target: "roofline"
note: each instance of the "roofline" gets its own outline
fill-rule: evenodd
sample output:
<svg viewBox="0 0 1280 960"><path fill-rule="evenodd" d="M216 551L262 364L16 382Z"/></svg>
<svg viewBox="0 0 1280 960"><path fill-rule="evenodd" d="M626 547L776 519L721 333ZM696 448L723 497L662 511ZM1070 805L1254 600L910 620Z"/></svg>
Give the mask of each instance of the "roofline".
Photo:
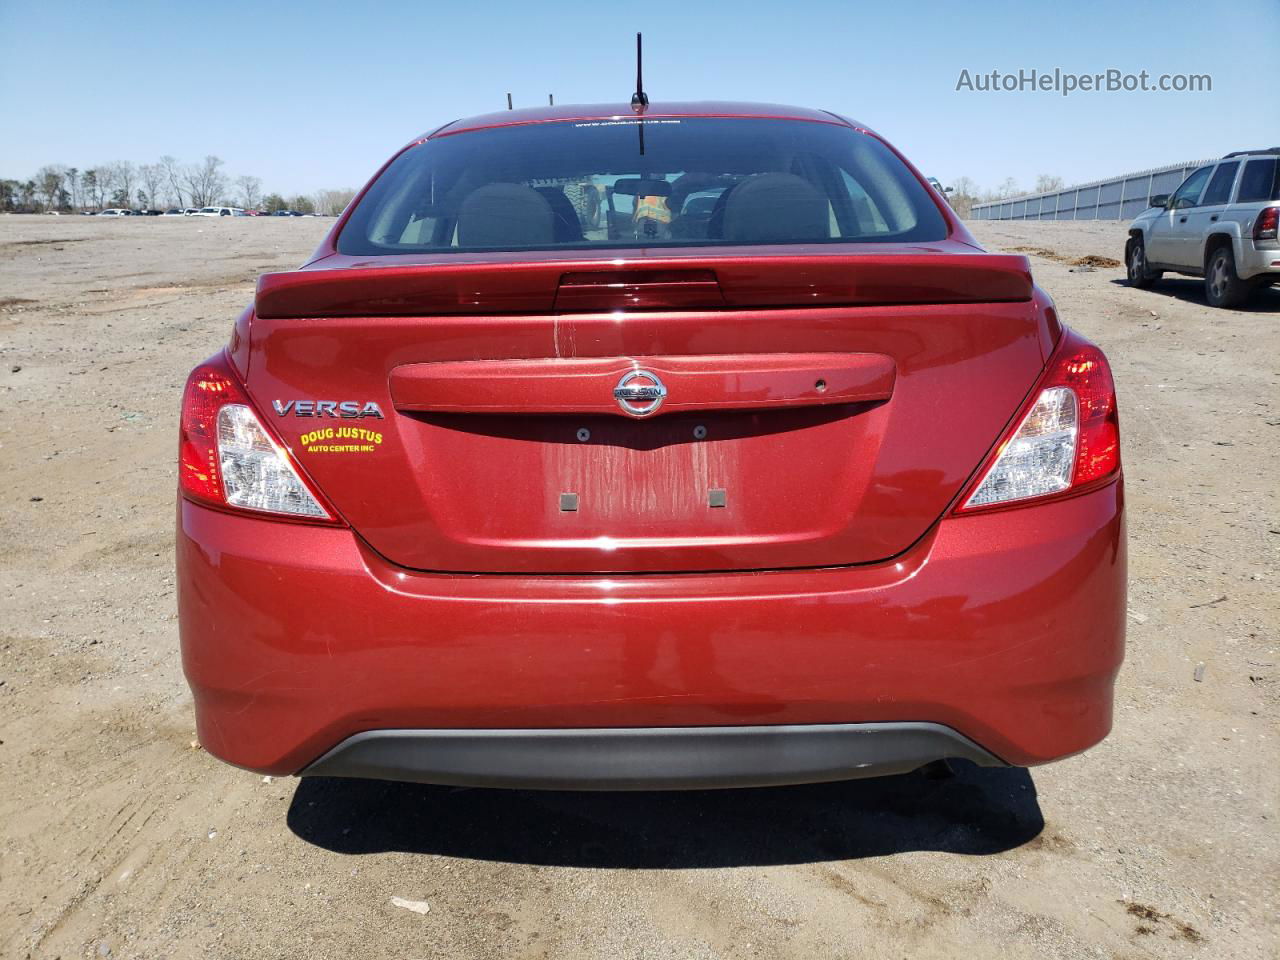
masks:
<svg viewBox="0 0 1280 960"><path fill-rule="evenodd" d="M414 143L479 130L557 122L583 122L596 121L639 122L647 120L698 118L772 119L822 123L864 129L845 118L829 111L761 103L708 101L657 103L638 113L627 104L598 104L562 105L497 112L458 119L442 125L416 139Z"/></svg>
<svg viewBox="0 0 1280 960"><path fill-rule="evenodd" d="M1272 147L1247 150L1237 151L1226 154L1222 159L1226 159L1242 157L1266 157L1280 155L1280 147Z"/></svg>

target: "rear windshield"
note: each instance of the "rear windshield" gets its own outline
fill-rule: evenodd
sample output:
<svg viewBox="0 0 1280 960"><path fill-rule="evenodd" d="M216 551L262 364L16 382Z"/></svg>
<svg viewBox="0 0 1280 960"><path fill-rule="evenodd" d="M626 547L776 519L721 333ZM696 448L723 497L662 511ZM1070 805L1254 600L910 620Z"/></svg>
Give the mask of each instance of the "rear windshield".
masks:
<svg viewBox="0 0 1280 960"><path fill-rule="evenodd" d="M720 118L623 119L521 125L440 137L405 151L391 164L362 199L338 238L339 252L360 256L422 252L659 247L771 243L928 242L946 238L946 223L924 187L881 141L841 125L793 120Z"/></svg>
<svg viewBox="0 0 1280 960"><path fill-rule="evenodd" d="M1247 161L1237 193L1237 202L1242 203L1262 201L1280 200L1280 160L1272 158Z"/></svg>

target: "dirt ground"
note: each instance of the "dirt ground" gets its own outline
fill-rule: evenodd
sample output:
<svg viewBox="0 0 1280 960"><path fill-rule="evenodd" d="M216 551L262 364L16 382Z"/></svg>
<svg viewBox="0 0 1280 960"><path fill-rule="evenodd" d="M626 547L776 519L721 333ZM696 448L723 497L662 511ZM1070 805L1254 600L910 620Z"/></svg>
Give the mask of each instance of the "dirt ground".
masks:
<svg viewBox="0 0 1280 960"><path fill-rule="evenodd" d="M1180 279L1146 292L1126 287L1119 267L1072 272L1072 258L1121 256L1122 224L977 223L979 237L994 248L1034 248L1033 268L1066 319L1110 353L1120 393L1131 537L1129 642L1112 737L1087 754L1033 771L962 768L952 781L912 776L814 787L684 794L571 795L265 778L222 765L198 748L177 651L172 546L177 404L187 369L223 344L258 272L295 267L330 226L326 220L125 220L0 216L0 956L52 958L680 958L1274 958L1280 950L1280 562L1280 290L1242 311L1208 309L1198 282ZM426 914L393 904L392 897L430 903Z"/></svg>

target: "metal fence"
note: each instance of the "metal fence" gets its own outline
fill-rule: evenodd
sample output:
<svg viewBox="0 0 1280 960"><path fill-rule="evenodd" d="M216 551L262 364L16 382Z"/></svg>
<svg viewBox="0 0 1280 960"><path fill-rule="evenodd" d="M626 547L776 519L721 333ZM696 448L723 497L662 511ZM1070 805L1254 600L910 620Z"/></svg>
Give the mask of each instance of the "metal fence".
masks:
<svg viewBox="0 0 1280 960"><path fill-rule="evenodd" d="M1131 219L1149 207L1150 196L1172 193L1191 171L1214 161L1205 160L1171 165L1089 183L1047 193L1040 193L975 205L971 208L970 219L1001 220L1115 220Z"/></svg>

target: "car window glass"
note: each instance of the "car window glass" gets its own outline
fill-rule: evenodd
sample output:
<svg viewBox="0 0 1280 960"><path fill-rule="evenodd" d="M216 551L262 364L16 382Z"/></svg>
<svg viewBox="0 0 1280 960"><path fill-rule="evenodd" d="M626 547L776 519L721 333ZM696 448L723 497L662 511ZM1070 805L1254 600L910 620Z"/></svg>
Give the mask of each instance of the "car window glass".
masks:
<svg viewBox="0 0 1280 960"><path fill-rule="evenodd" d="M1185 208L1195 206L1214 167L1204 167L1193 172L1174 194L1170 204L1171 209Z"/></svg>
<svg viewBox="0 0 1280 960"><path fill-rule="evenodd" d="M641 125L633 119L521 125L442 136L403 152L360 200L337 241L340 252L370 255L425 251L512 250L607 247L941 240L947 236L947 224L923 183L878 139L836 123L750 118L654 118Z"/></svg>
<svg viewBox="0 0 1280 960"><path fill-rule="evenodd" d="M865 234L887 234L893 231L868 192L842 167L840 174L849 198L849 203L853 214L858 223L858 230Z"/></svg>
<svg viewBox="0 0 1280 960"><path fill-rule="evenodd" d="M1246 161L1238 190L1237 202L1241 203L1280 200L1280 158L1266 158Z"/></svg>
<svg viewBox="0 0 1280 960"><path fill-rule="evenodd" d="M1234 161L1220 164L1212 176L1201 200L1201 205L1225 204L1229 200L1236 173L1239 168L1239 163Z"/></svg>
<svg viewBox="0 0 1280 960"><path fill-rule="evenodd" d="M414 215L402 229L399 236L393 242L400 245L415 246L431 245L434 235L435 226L438 221L436 217Z"/></svg>

